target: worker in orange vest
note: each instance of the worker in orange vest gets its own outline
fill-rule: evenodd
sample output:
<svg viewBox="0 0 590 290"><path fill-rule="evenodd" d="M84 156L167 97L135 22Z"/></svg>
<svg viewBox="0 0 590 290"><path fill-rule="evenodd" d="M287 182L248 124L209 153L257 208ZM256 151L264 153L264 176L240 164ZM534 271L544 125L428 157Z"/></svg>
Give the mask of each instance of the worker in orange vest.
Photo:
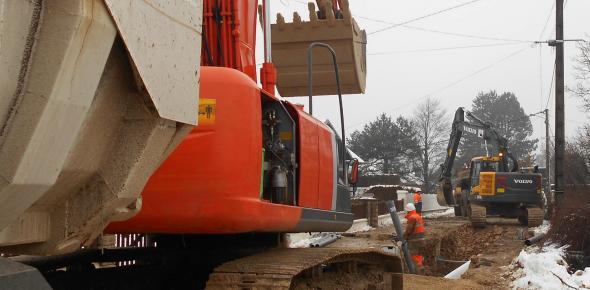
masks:
<svg viewBox="0 0 590 290"><path fill-rule="evenodd" d="M413 196L414 201L414 205L418 214L422 215L422 193L421 189L418 189L414 194L414 198Z"/></svg>
<svg viewBox="0 0 590 290"><path fill-rule="evenodd" d="M404 234L405 239L408 243L411 253L413 253L412 258L414 262L418 274L422 274L424 271L424 256L417 254L421 250L421 246L424 242L425 229L422 217L421 215L417 213L415 206L411 203L408 203L405 208L406 212L406 228Z"/></svg>

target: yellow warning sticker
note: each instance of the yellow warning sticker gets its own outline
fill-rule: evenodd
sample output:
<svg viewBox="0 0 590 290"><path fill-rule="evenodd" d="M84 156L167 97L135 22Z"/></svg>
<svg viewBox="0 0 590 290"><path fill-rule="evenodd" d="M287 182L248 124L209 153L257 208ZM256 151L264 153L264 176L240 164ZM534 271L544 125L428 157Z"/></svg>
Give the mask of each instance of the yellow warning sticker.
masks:
<svg viewBox="0 0 590 290"><path fill-rule="evenodd" d="M205 99L201 98L199 101L198 125L211 125L215 124L216 114L216 99Z"/></svg>
<svg viewBox="0 0 590 290"><path fill-rule="evenodd" d="M289 141L293 139L293 136L292 131L281 131L279 134L279 136L280 140L285 141Z"/></svg>

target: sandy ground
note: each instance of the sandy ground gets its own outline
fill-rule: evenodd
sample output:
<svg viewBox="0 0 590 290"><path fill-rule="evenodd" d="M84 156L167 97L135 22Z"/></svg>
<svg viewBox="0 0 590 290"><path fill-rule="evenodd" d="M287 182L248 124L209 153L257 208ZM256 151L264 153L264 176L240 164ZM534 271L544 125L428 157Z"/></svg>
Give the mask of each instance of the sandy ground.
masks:
<svg viewBox="0 0 590 290"><path fill-rule="evenodd" d="M404 274L404 289L509 289L510 281L505 278L507 266L518 254L524 246L522 241L518 239L518 232L521 228L515 220L495 218L488 218L488 226L483 229L474 229L470 227L467 219L452 217L444 217L435 219L425 220L427 242L423 248L426 263L428 276L423 276ZM379 248L395 244L391 241L392 225L346 236L336 242L329 247L372 247ZM449 270L434 261L437 255L449 260L461 261L472 260L471 267L460 280L450 280L442 278ZM440 242L440 251L435 245Z"/></svg>

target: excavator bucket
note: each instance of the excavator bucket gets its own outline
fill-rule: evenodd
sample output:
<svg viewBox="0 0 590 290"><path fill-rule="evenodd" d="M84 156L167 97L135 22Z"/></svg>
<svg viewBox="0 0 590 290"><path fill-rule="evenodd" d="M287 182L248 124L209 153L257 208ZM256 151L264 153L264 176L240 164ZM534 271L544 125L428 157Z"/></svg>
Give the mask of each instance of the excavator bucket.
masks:
<svg viewBox="0 0 590 290"><path fill-rule="evenodd" d="M309 45L314 42L321 42L329 44L335 51L340 73L342 94L353 94L364 93L365 89L366 69L366 32L360 29L355 20L352 18L347 0L337 0L334 4L330 1L318 0L318 12L314 3L308 3L310 18L309 22L302 21L300 15L295 11L292 23L285 23L284 18L279 12L276 24L271 25L272 51L273 62L277 70L277 88L282 97L308 96L308 70L307 61ZM337 95L337 90L331 53L324 49L315 49L313 57L313 95Z"/></svg>

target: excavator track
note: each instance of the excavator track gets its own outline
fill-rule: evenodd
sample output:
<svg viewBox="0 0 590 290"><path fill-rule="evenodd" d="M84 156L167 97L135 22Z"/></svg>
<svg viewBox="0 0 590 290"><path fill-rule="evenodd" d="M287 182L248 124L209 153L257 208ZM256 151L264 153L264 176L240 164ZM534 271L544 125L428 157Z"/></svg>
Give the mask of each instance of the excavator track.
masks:
<svg viewBox="0 0 590 290"><path fill-rule="evenodd" d="M539 226L543 223L544 213L542 209L538 208L527 208L527 223L528 227L535 227Z"/></svg>
<svg viewBox="0 0 590 290"><path fill-rule="evenodd" d="M276 249L225 263L216 268L210 275L205 290L229 289L250 290L269 289L292 289L294 282L304 279L320 279L326 271L340 271L348 273L355 273L363 267L372 269L381 268L384 274L381 281L367 285L368 288L377 289L402 289L403 285L402 275L403 267L399 256L372 249L328 248L306 248L302 249Z"/></svg>
<svg viewBox="0 0 590 290"><path fill-rule="evenodd" d="M469 216L472 227L485 227L486 225L486 208L482 206L471 204L471 209L470 216Z"/></svg>

